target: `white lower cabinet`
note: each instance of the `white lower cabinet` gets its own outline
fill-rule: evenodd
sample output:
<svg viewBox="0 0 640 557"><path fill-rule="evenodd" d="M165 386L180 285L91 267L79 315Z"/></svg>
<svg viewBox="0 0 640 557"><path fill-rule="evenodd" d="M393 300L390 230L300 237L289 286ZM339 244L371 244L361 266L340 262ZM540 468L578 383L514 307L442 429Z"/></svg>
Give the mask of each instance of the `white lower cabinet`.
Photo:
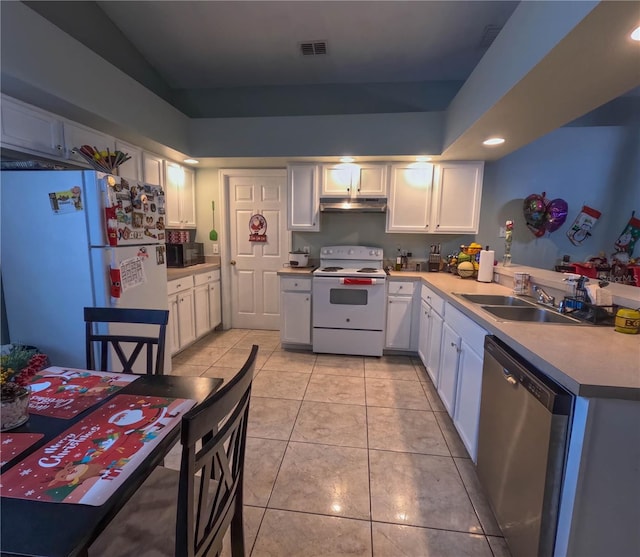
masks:
<svg viewBox="0 0 640 557"><path fill-rule="evenodd" d="M198 338L209 332L220 324L221 319L220 278L220 270L215 270L194 275L195 320L196 336Z"/></svg>
<svg viewBox="0 0 640 557"><path fill-rule="evenodd" d="M196 337L200 337L207 333L210 329L209 322L209 288L207 284L202 284L194 288L195 316L195 331Z"/></svg>
<svg viewBox="0 0 640 557"><path fill-rule="evenodd" d="M440 371L437 386L438 393L449 415L453 415L454 409L460 345L460 336L445 322L443 326Z"/></svg>
<svg viewBox="0 0 640 557"><path fill-rule="evenodd" d="M451 305L447 304L442 336L440 370L437 387L440 397L473 461L476 462L477 454L477 442L481 394L484 341L486 331Z"/></svg>
<svg viewBox="0 0 640 557"><path fill-rule="evenodd" d="M168 334L172 355L181 350L216 327L221 323L220 270L215 270L190 276L168 282L168 304L170 315L169 319Z"/></svg>
<svg viewBox="0 0 640 557"><path fill-rule="evenodd" d="M422 284L421 293L421 301L420 324L418 350L419 355L434 385L438 385L438 379L440 364L441 341L442 337L443 323L442 315L444 312L445 303L443 298L438 295L432 290L426 286Z"/></svg>
<svg viewBox="0 0 640 557"><path fill-rule="evenodd" d="M196 338L195 324L194 307L194 299L193 288L179 292L177 296L177 303L178 309L177 313L178 317L179 348L182 348L192 343Z"/></svg>
<svg viewBox="0 0 640 557"><path fill-rule="evenodd" d="M168 343L169 349L171 355L175 354L179 349L179 342L178 313L178 294L172 294L168 296L168 301L169 317L167 331L167 338L166 342Z"/></svg>
<svg viewBox="0 0 640 557"><path fill-rule="evenodd" d="M482 385L483 358L482 354L477 354L463 339L460 346L456 402L453 418L454 424L473 461L477 461L477 445L480 405L480 397Z"/></svg>
<svg viewBox="0 0 640 557"><path fill-rule="evenodd" d="M222 323L221 302L221 283L219 279L208 282L209 296L209 325L212 330ZM218 278L219 276L219 270L218 272Z"/></svg>
<svg viewBox="0 0 640 557"><path fill-rule="evenodd" d="M426 366L428 356L429 334L430 323L429 318L430 306L423 300L421 300L421 306L419 320L419 329L418 354L423 364Z"/></svg>
<svg viewBox="0 0 640 557"><path fill-rule="evenodd" d="M413 299L415 287L414 282L388 280L388 286L386 331L386 337L385 348L400 350L408 350L412 349L412 331L413 309Z"/></svg>
<svg viewBox="0 0 640 557"><path fill-rule="evenodd" d="M282 276L280 280L281 292L281 342L288 344L311 345L311 291L312 281L311 277L300 277Z"/></svg>

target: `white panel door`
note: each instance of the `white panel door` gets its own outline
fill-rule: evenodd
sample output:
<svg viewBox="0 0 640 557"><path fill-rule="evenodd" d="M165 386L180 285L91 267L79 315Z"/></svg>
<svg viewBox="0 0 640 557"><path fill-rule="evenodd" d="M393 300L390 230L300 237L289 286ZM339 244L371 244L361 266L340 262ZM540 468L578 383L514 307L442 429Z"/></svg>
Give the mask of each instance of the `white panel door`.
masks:
<svg viewBox="0 0 640 557"><path fill-rule="evenodd" d="M288 244L286 229L286 172L274 176L273 172L262 174L257 170L253 175L230 175L228 181L231 279L231 326L235 328L278 330L280 317L278 272L287 260ZM266 241L249 241L252 231L260 234L263 230L262 223L266 223ZM263 219L256 219L254 215L262 215Z"/></svg>

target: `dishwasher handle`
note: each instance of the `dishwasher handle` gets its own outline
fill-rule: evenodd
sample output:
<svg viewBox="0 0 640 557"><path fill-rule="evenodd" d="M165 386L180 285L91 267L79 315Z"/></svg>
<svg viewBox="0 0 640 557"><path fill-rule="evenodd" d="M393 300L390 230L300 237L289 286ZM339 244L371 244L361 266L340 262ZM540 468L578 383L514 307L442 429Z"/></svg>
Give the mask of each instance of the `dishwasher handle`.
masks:
<svg viewBox="0 0 640 557"><path fill-rule="evenodd" d="M573 395L538 370L493 335L486 335L485 340L485 359L490 357L497 361L503 371L504 379L513 386L520 385L530 393L541 404L555 414L569 415L572 407Z"/></svg>

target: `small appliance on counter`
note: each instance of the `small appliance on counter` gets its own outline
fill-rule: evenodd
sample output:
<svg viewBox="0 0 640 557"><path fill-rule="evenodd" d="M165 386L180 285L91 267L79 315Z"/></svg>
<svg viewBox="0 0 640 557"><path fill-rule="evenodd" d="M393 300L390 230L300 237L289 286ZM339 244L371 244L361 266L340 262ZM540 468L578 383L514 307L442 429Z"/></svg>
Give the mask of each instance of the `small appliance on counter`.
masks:
<svg viewBox="0 0 640 557"><path fill-rule="evenodd" d="M181 268L203 263L205 262L204 251L204 244L196 242L187 242L183 243L166 243L167 267L174 268Z"/></svg>
<svg viewBox="0 0 640 557"><path fill-rule="evenodd" d="M299 250L295 250L297 251L289 252L289 266L294 267L304 268L309 266L309 253Z"/></svg>
<svg viewBox="0 0 640 557"><path fill-rule="evenodd" d="M431 272L436 272L440 271L441 261L441 244L431 244L429 252L429 258L427 263L428 271Z"/></svg>

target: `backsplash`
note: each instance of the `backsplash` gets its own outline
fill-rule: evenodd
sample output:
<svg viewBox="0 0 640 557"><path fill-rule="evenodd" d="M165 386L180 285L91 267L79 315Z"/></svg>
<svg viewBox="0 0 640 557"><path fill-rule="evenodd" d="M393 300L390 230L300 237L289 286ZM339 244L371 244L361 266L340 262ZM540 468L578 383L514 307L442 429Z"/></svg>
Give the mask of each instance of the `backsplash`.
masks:
<svg viewBox="0 0 640 557"><path fill-rule="evenodd" d="M311 259L318 259L321 247L329 245L363 245L383 248L385 266L394 263L398 248L412 254L411 260L424 261L428 258L429 245L441 243L441 252L444 259L448 253L458 253L461 244L469 244L475 240L475 235L402 234L385 232L386 214L370 213L320 213L320 232L292 232L292 249L302 249L309 246Z"/></svg>

